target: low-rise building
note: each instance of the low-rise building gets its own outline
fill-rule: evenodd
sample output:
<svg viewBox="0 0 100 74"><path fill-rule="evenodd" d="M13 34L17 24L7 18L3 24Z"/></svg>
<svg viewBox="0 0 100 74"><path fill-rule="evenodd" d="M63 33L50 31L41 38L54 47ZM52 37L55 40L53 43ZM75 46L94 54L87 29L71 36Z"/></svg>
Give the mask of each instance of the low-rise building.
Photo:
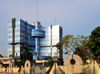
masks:
<svg viewBox="0 0 100 74"><path fill-rule="evenodd" d="M6 57L0 57L0 64L3 66L7 66L11 63L11 59Z"/></svg>

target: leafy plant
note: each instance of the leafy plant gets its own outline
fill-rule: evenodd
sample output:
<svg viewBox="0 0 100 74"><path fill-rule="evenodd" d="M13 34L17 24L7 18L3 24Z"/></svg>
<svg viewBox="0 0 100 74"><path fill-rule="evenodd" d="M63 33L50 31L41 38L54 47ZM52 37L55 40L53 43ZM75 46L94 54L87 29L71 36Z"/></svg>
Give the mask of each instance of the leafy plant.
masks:
<svg viewBox="0 0 100 74"><path fill-rule="evenodd" d="M30 46L24 46L26 47L22 47L23 54L22 52L21 56L21 60L19 61L15 60L15 65L19 66L20 68L22 64L23 65L24 65L27 59L28 60L33 60L33 56L31 52L32 51L34 51L28 47Z"/></svg>
<svg viewBox="0 0 100 74"><path fill-rule="evenodd" d="M90 40L92 44L93 45L89 46L93 48L91 50L94 55L93 58L97 60L97 59L100 60L100 26L98 26L98 27L94 29L91 33L89 40Z"/></svg>
<svg viewBox="0 0 100 74"><path fill-rule="evenodd" d="M58 42L56 46L58 50L59 54L60 52L61 47L62 49L62 45L65 49L67 51L63 53L68 54L70 54L73 50L73 54L74 53L80 56L84 61L88 58L90 58L91 55L92 57L91 53L92 55L91 50L91 46L90 48L91 42L89 41L89 37L88 36L86 37L82 35L80 35L82 36L78 35L75 37L72 35L67 35L61 40L63 41Z"/></svg>
<svg viewBox="0 0 100 74"><path fill-rule="evenodd" d="M46 67L52 67L54 63L60 64L60 61L59 60L55 60L52 59L48 60L48 61L46 65Z"/></svg>
<svg viewBox="0 0 100 74"><path fill-rule="evenodd" d="M23 54L22 52L21 57L21 59L30 60L34 59L33 58L33 56L31 52L32 50L33 52L32 48L31 50L29 46L24 46L26 47L22 47Z"/></svg>

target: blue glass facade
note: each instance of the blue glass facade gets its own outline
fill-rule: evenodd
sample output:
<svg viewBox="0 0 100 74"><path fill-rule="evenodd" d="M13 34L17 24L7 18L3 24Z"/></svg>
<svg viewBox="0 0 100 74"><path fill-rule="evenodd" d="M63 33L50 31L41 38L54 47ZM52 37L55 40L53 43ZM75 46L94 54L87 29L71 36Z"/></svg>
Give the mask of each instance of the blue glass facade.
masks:
<svg viewBox="0 0 100 74"><path fill-rule="evenodd" d="M15 54L13 55L20 57L21 51L21 47L25 45L31 46L30 47L32 50L33 48L33 59L39 59L43 58L42 59L46 57L58 58L62 58L62 54L60 54L57 52L57 48L55 46L60 40L61 42L62 36L62 27L59 25L52 26L52 25L48 27L42 27L41 23L39 22L35 22L34 25L32 25L21 19L16 19L15 22L15 28L13 29L12 25L12 21L9 21L8 24L8 56L13 53L13 49L15 49ZM13 41L14 43L16 45L13 45Z"/></svg>
<svg viewBox="0 0 100 74"><path fill-rule="evenodd" d="M8 56L11 54L13 54L13 47L11 46L14 46L15 52L14 56L15 54L15 58L17 55L20 59L21 49L21 47L27 45L32 46L29 48L33 49L34 52L35 48L35 39L31 37L31 30L35 28L36 27L32 25L27 23L24 21L20 19L16 19L15 21L15 25L14 34L15 32L14 39L15 45L13 45L13 32L12 21L9 21L8 24Z"/></svg>

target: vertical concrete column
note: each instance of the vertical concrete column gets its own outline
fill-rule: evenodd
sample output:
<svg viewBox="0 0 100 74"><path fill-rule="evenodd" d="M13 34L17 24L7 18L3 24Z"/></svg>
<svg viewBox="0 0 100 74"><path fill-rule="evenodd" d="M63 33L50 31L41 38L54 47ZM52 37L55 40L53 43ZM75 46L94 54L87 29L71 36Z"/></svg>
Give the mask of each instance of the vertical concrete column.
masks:
<svg viewBox="0 0 100 74"><path fill-rule="evenodd" d="M51 59L52 57L52 25L50 26L51 34L51 40L50 38L51 42Z"/></svg>
<svg viewBox="0 0 100 74"><path fill-rule="evenodd" d="M13 18L12 21L12 31L13 29L12 33L12 37L13 39L12 44L13 52L12 50L13 56L14 59L15 55L15 28L16 18Z"/></svg>
<svg viewBox="0 0 100 74"><path fill-rule="evenodd" d="M37 58L39 58L40 47L40 43L38 42L40 42L40 38L36 38L35 41L36 41L35 44L35 50L37 53Z"/></svg>

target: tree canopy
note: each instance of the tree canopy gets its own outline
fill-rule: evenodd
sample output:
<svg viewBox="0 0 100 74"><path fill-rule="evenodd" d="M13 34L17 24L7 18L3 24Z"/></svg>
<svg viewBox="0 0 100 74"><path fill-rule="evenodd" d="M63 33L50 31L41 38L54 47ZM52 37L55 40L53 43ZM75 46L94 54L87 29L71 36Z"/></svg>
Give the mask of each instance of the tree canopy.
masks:
<svg viewBox="0 0 100 74"><path fill-rule="evenodd" d="M15 64L16 65L21 67L22 64L23 66L26 61L27 60L31 60L29 61L33 60L33 56L31 52L32 50L33 52L32 48L31 50L29 46L25 46L21 48L23 52L21 55L21 59L22 60L18 61L16 59Z"/></svg>
<svg viewBox="0 0 100 74"><path fill-rule="evenodd" d="M32 50L33 52L32 48L31 50L29 46L24 46L26 47L22 47L23 51L22 49L23 53L21 55L21 59L30 60L34 59L33 58L33 56L31 52Z"/></svg>
<svg viewBox="0 0 100 74"><path fill-rule="evenodd" d="M90 40L89 42L89 37L88 36L86 37L82 35L78 35L75 37L72 35L67 35L61 40L63 41L58 42L56 46L58 49L58 53L59 52L61 51L59 49L63 47L62 46L65 48L66 52L63 53L68 54L70 54L72 50L74 52L72 53L78 54L83 60L84 61L88 58L90 58L91 54L90 56L91 52L91 48L89 47L91 44Z"/></svg>
<svg viewBox="0 0 100 74"><path fill-rule="evenodd" d="M100 61L100 26L96 28L91 32L90 38L89 38L92 44L91 47L92 47L91 51L93 52L94 56L93 58L95 59L99 59Z"/></svg>
<svg viewBox="0 0 100 74"><path fill-rule="evenodd" d="M88 58L92 58L96 60L100 60L100 26L97 27L91 32L91 35L86 37L82 35L80 35L82 36L78 35L75 37L72 35L67 35L61 40L63 41L58 42L56 46L58 49L58 53L59 52L61 51L59 49L62 48L62 44L63 46L66 50L67 51L63 53L68 54L72 51L74 51L74 53L80 55L81 58L84 59Z"/></svg>

